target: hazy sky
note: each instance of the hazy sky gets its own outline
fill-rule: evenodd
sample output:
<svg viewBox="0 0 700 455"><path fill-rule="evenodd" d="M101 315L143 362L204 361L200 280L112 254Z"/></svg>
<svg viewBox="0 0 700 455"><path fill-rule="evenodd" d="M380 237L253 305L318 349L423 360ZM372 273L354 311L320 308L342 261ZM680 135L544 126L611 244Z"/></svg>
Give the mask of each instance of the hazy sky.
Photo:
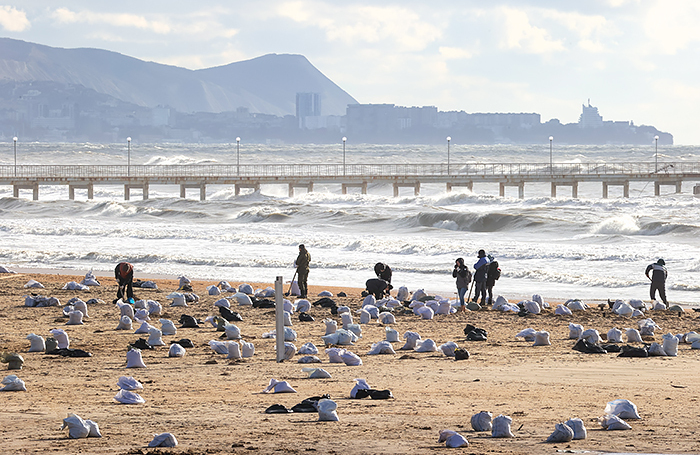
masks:
<svg viewBox="0 0 700 455"><path fill-rule="evenodd" d="M405 106L435 105L441 110L463 110L467 112L538 112L544 122L554 117L565 123L575 122L588 98L606 120L632 120L637 124L648 124L673 134L676 144L700 144L700 119L695 115L700 109L700 0L503 0L479 1L461 0L343 1L321 0L258 0L254 1L210 0L181 2L170 0L35 0L0 2L0 35L62 48L90 47L106 49L142 59L194 69L223 65L271 53L304 54L317 68L361 103L392 103Z"/></svg>

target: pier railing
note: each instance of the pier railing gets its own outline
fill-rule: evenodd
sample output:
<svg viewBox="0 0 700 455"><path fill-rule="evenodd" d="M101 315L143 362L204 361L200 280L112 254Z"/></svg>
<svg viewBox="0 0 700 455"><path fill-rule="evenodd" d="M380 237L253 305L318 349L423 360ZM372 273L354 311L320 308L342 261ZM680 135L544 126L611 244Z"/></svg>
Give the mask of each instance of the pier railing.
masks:
<svg viewBox="0 0 700 455"><path fill-rule="evenodd" d="M0 178L4 180L16 178L21 179L40 179L53 180L76 179L97 180L147 178L205 178L209 179L224 178L230 179L243 178L332 178L341 179L345 177L457 177L484 176L527 177L568 176L574 177L617 176L685 176L695 174L700 175L700 162L647 163L643 162L621 162L617 163L556 163L551 166L547 163L491 163L443 164L286 164L249 164L241 165L219 164L195 165L0 165Z"/></svg>

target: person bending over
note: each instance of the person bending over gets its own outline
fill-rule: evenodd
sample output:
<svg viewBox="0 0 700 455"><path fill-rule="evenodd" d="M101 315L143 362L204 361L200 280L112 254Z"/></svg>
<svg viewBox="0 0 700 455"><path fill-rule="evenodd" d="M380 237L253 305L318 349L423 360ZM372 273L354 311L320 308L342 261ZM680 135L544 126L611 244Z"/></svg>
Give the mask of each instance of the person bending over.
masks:
<svg viewBox="0 0 700 455"><path fill-rule="evenodd" d="M125 296L129 303L134 303L133 282L133 274L134 272L132 264L125 262L120 262L115 269L115 278L118 283L117 298L114 302L120 299L124 300Z"/></svg>
<svg viewBox="0 0 700 455"><path fill-rule="evenodd" d="M650 296L652 301L656 299L656 291L658 290L659 295L664 304L668 306L665 289L665 283L667 276L667 270L665 267L665 263L664 259L660 259L655 263L648 265L645 271L645 275L651 280L650 291ZM652 277L648 276L650 271L652 272Z"/></svg>

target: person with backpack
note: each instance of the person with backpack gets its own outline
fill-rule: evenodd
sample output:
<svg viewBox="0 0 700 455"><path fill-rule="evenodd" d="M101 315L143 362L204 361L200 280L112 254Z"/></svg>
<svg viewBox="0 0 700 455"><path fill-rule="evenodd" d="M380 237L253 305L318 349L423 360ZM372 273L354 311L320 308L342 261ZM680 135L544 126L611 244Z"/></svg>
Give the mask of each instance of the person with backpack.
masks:
<svg viewBox="0 0 700 455"><path fill-rule="evenodd" d="M478 260L474 265L475 272L474 273L474 280L475 294L473 302L478 303L479 296L481 295L482 300L481 305L485 305L487 297L486 294L486 282L489 262L490 262L484 250L482 249L478 251Z"/></svg>
<svg viewBox="0 0 700 455"><path fill-rule="evenodd" d="M456 284L458 291L458 295L460 302L460 311L464 311L466 307L465 306L465 301L464 297L468 290L469 283L471 282L472 275L468 268L464 263L464 258L457 258L456 260L454 269L452 275L456 280Z"/></svg>
<svg viewBox="0 0 700 455"><path fill-rule="evenodd" d="M665 290L665 283L667 276L667 270L665 267L665 263L664 259L658 259L657 263L649 264L645 271L645 275L651 280L650 291L650 297L653 302L656 298L656 291L658 290L660 297L664 304L668 307ZM652 271L652 276L649 278L649 272Z"/></svg>
<svg viewBox="0 0 700 455"><path fill-rule="evenodd" d="M488 266L486 282L486 288L488 295L488 304L493 306L493 289L496 280L500 279L501 271L498 262L490 255L488 255L489 262Z"/></svg>

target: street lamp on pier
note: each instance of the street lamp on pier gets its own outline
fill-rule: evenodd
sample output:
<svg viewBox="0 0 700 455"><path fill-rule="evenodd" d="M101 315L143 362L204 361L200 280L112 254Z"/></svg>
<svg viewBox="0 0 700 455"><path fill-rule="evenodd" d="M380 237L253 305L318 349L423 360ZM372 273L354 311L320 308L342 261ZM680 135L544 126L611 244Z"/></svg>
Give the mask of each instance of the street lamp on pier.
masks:
<svg viewBox="0 0 700 455"><path fill-rule="evenodd" d="M131 137L127 137L127 175L130 176L130 160L131 142Z"/></svg>
<svg viewBox="0 0 700 455"><path fill-rule="evenodd" d="M655 172L658 172L658 142L659 136L657 135L654 137L655 141Z"/></svg>
<svg viewBox="0 0 700 455"><path fill-rule="evenodd" d="M450 174L450 145L451 137L449 136L446 138L447 142L447 172L449 176Z"/></svg>
<svg viewBox="0 0 700 455"><path fill-rule="evenodd" d="M240 175L240 142L241 138L240 137L236 137L237 147L237 175Z"/></svg>
<svg viewBox="0 0 700 455"><path fill-rule="evenodd" d="M343 174L345 177L346 173L346 145L347 137L342 137L343 149Z"/></svg>
<svg viewBox="0 0 700 455"><path fill-rule="evenodd" d="M17 137L13 137L13 139L14 147L13 145L14 151L14 172L15 178L17 175L17 143L18 139Z"/></svg>
<svg viewBox="0 0 700 455"><path fill-rule="evenodd" d="M550 173L554 174L553 173L553 136L551 136L549 137L550 145Z"/></svg>

